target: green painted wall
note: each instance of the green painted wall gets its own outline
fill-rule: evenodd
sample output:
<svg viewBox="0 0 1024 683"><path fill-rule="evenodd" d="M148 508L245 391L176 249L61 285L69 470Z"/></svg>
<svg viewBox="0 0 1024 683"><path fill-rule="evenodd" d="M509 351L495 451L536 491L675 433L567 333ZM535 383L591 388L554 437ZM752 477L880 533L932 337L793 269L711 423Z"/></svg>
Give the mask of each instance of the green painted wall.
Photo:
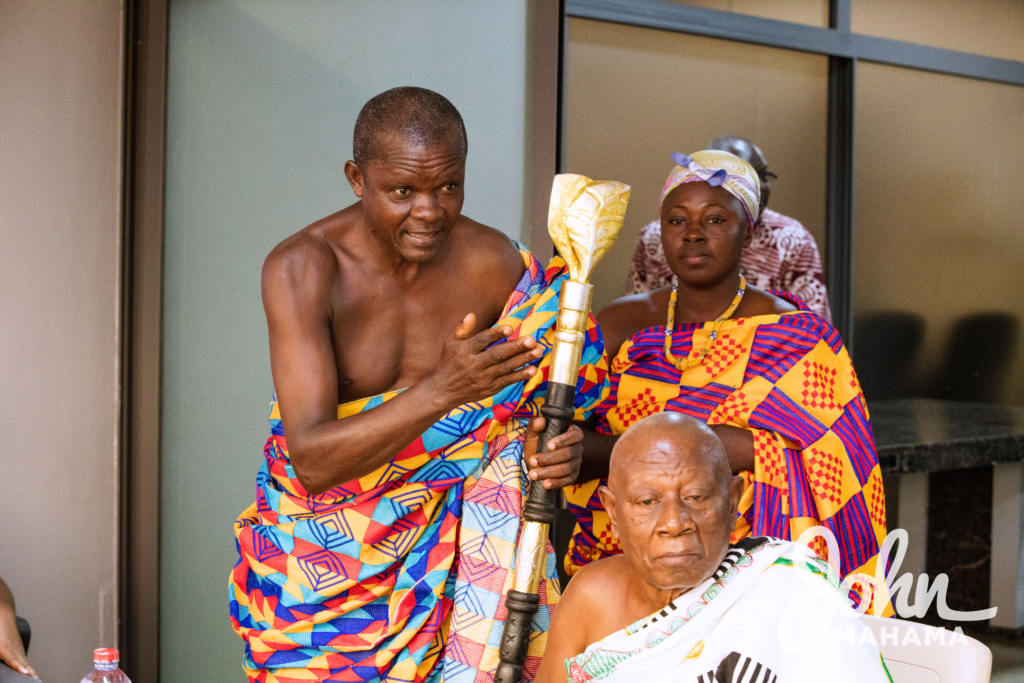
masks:
<svg viewBox="0 0 1024 683"><path fill-rule="evenodd" d="M464 214L519 237L523 215L526 1L363 2L358 0L329 2L171 1L169 74L163 402L161 680L242 681L242 641L231 631L227 617L228 573L235 560L232 520L255 498L255 476L261 462L271 384L266 333L259 292L260 267L267 252L285 236L355 200L343 176L343 162L351 156L351 134L356 115L369 96L398 85L417 85L438 90L454 102L464 116L470 141Z"/></svg>

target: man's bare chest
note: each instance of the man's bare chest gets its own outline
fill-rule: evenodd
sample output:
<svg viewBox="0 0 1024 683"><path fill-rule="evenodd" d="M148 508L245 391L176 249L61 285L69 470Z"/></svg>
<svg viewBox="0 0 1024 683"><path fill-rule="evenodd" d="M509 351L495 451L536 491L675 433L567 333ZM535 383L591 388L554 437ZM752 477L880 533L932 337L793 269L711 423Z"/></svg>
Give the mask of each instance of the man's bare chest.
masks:
<svg viewBox="0 0 1024 683"><path fill-rule="evenodd" d="M338 302L331 328L331 338L338 375L339 402L343 403L411 386L421 381L433 371L440 359L444 345L467 314L473 313L477 320L474 334L492 325L498 318L505 303L478 291L457 291L439 286L431 295L416 294L412 295L383 288L366 296L357 306L348 301Z"/></svg>

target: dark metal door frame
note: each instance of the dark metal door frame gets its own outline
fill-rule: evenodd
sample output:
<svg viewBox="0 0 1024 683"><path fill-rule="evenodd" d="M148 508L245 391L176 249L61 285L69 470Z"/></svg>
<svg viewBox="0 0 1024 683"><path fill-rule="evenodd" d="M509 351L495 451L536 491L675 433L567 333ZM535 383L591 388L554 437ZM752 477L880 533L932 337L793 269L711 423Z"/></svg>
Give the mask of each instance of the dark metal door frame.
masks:
<svg viewBox="0 0 1024 683"><path fill-rule="evenodd" d="M121 666L136 683L155 683L159 680L160 508L160 428L164 197L168 0L130 0L125 4L124 23L122 243L120 373L121 401L119 455L118 645L121 652Z"/></svg>

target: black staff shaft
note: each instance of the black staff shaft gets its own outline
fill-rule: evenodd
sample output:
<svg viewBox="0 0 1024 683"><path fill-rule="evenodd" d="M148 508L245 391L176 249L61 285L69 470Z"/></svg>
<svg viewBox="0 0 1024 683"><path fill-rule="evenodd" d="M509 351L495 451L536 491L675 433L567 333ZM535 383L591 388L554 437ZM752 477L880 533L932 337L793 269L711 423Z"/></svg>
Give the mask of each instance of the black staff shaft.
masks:
<svg viewBox="0 0 1024 683"><path fill-rule="evenodd" d="M574 407L575 387L553 382L548 385L546 400L540 411L546 419L545 428L539 437L536 453L547 452L548 442L564 433L571 427L575 412ZM539 480L532 485L522 513L522 519L527 522L534 521L551 525L554 520L558 490L545 488Z"/></svg>

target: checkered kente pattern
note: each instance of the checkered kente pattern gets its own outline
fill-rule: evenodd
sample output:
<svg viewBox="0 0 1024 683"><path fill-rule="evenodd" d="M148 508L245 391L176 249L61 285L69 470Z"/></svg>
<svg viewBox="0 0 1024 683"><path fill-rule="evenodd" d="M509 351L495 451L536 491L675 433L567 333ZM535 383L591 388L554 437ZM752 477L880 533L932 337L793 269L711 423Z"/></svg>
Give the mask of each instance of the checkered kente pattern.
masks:
<svg viewBox="0 0 1024 683"><path fill-rule="evenodd" d="M342 681L436 682L468 683L490 681L498 662L498 646L505 619L504 593L511 584L522 504L528 484L521 463L526 421L537 414L545 396L550 358L547 354L538 363L540 371L529 382L512 385L487 400L455 408L378 471L318 495L306 494L290 463L277 403L271 403L271 433L264 450L265 461L257 477L257 499L235 522L239 559L231 574L230 615L232 626L246 642L244 668L250 680L271 683L323 680ZM550 351L560 286L567 276L562 259L554 259L545 273L529 252L521 251L528 270L511 296L499 323L514 328L513 338L529 334ZM592 317L584 349L576 399L577 417L583 419L608 391L601 336ZM540 585L541 608L536 616L526 664L526 680L534 677L545 646L550 608L559 597L553 552L549 544L546 579ZM338 419L372 409L398 395L394 392L339 406Z"/></svg>
<svg viewBox="0 0 1024 683"><path fill-rule="evenodd" d="M732 541L753 535L796 540L805 529L821 524L833 532L838 542L842 575L859 572L872 575L880 544L886 533L884 494L867 408L849 357L835 328L789 293L772 292L799 307L799 312L730 320L721 327L719 339L702 364L681 372L664 357L665 327L642 329L625 342L611 364L611 392L598 407L598 432L620 434L642 417L662 410L683 412L711 424L731 425L752 431L755 454L754 471L741 473L746 484ZM603 482L594 480L565 490L577 524L565 564L571 574L588 562L621 552L596 491ZM684 357L706 345L712 324L680 324L673 332L673 356ZM827 555L825 545L813 549Z"/></svg>

